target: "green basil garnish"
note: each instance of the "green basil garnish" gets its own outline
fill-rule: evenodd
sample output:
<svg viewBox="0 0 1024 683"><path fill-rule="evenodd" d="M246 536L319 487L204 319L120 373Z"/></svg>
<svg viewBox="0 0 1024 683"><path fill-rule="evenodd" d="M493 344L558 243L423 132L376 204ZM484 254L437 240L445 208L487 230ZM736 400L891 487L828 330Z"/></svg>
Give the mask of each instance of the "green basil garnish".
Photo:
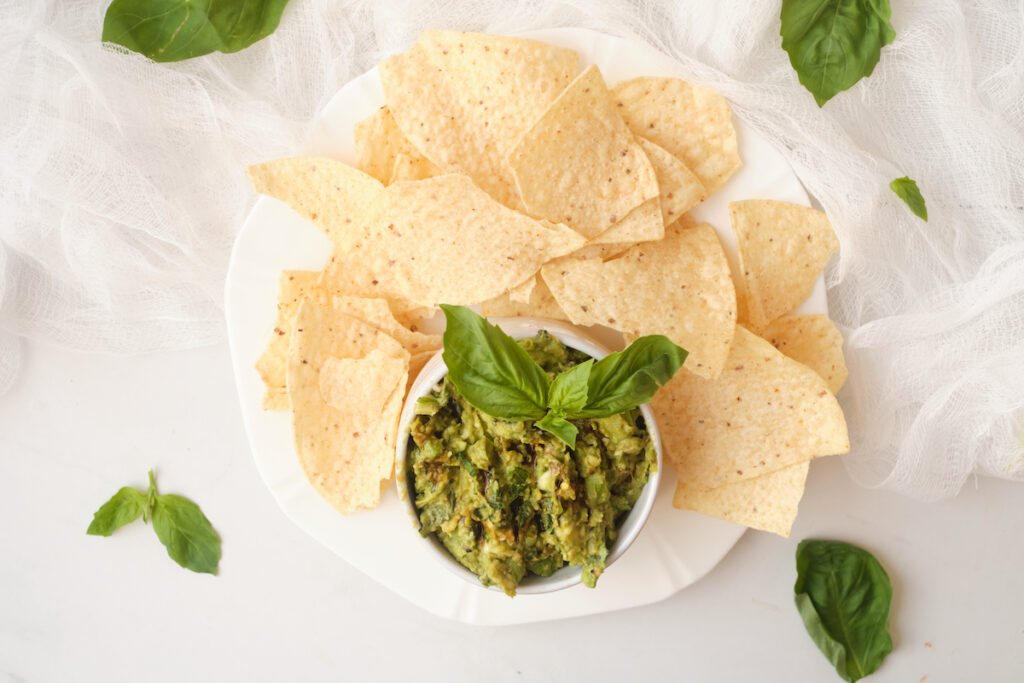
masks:
<svg viewBox="0 0 1024 683"><path fill-rule="evenodd" d="M446 320L446 327L443 338L443 358L453 384L469 403L491 416L516 421L540 419L546 413L548 397L548 379L546 374L530 357L526 351L500 329L466 307L441 304Z"/></svg>
<svg viewBox="0 0 1024 683"><path fill-rule="evenodd" d="M926 222L928 219L926 203L915 181L907 176L895 179L890 184L890 188L898 197L904 201L914 214Z"/></svg>
<svg viewBox="0 0 1024 683"><path fill-rule="evenodd" d="M118 44L158 62L172 62L203 55L216 51L227 53L236 52L275 32L288 0L114 0L108 7L104 20L102 40Z"/></svg>
<svg viewBox="0 0 1024 683"><path fill-rule="evenodd" d="M91 535L109 536L120 527L142 517L145 522L152 521L155 532L171 558L181 566L195 572L215 574L221 557L221 543L218 535L207 518L195 503L184 497L172 494L158 494L154 476L151 469L149 475L149 487L145 493L131 487L123 487L94 513L94 518L86 532Z"/></svg>
<svg viewBox="0 0 1024 683"><path fill-rule="evenodd" d="M885 571L877 560L867 551L844 542L815 540L805 540L799 544L796 555L797 579L794 587L796 604L808 632L816 644L844 680L856 681L876 671L893 648L892 638L886 628L892 596L892 586Z"/></svg>
<svg viewBox="0 0 1024 683"><path fill-rule="evenodd" d="M820 107L838 93L851 87L862 78L870 75L879 60L881 48L894 40L895 32L889 22L891 10L888 0L782 0L781 19L782 48L787 52L800 81L813 95Z"/></svg>
<svg viewBox="0 0 1024 683"><path fill-rule="evenodd" d="M468 308L441 304L446 320L443 357L452 383L470 404L492 417L516 421L536 420L535 426L552 434L574 449L578 429L569 420L605 417L628 411L650 400L659 387L671 379L685 361L687 352L662 335L640 337L622 351L611 354L596 362L589 360L557 375L552 381L515 340Z"/></svg>
<svg viewBox="0 0 1024 683"><path fill-rule="evenodd" d="M578 413L578 417L605 417L623 412L650 401L658 389L670 380L683 364L688 352L661 335L648 335L637 339L621 351L610 354L596 363L588 378L588 400L586 406Z"/></svg>

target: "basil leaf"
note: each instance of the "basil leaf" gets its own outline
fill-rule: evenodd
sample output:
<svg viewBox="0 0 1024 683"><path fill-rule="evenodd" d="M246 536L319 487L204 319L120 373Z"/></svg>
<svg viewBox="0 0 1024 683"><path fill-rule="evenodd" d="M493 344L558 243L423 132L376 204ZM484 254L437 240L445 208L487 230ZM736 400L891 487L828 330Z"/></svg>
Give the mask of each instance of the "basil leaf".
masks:
<svg viewBox="0 0 1024 683"><path fill-rule="evenodd" d="M172 494L164 494L156 497L152 514L153 526L160 541L167 549L168 555L180 565L195 572L216 574L221 554L220 539L210 522L195 503L184 497Z"/></svg>
<svg viewBox="0 0 1024 683"><path fill-rule="evenodd" d="M870 553L853 545L836 541L805 540L799 544L796 555L797 579L794 588L796 604L808 632L816 644L844 680L856 681L876 671L893 648L891 637L886 628L892 596L892 587L886 572Z"/></svg>
<svg viewBox="0 0 1024 683"><path fill-rule="evenodd" d="M587 403L588 393L588 379L595 360L591 359L557 375L550 385L548 404L551 411L559 415L574 414L582 410Z"/></svg>
<svg viewBox="0 0 1024 683"><path fill-rule="evenodd" d="M562 417L549 412L540 420L534 423L536 427L550 433L566 444L571 450L575 450L575 444L578 433L577 427Z"/></svg>
<svg viewBox="0 0 1024 683"><path fill-rule="evenodd" d="M443 339L443 359L448 369L448 376L461 394L471 405L493 417L510 420L537 420L545 415L548 397L548 379L546 374L518 343L497 327L466 307L441 304L447 321Z"/></svg>
<svg viewBox="0 0 1024 683"><path fill-rule="evenodd" d="M102 40L118 44L158 62L178 61L218 51L226 53L236 52L273 33L279 23L281 15L288 0L114 0L108 7L104 20Z"/></svg>
<svg viewBox="0 0 1024 683"><path fill-rule="evenodd" d="M927 209L925 201L915 181L907 176L895 179L890 184L890 188L897 196L903 200L915 215L927 222Z"/></svg>
<svg viewBox="0 0 1024 683"><path fill-rule="evenodd" d="M626 411L648 402L660 387L669 381L683 364L688 352L661 335L648 335L635 340L622 351L610 354L596 363L588 375L588 402L580 412L566 414L568 418L605 417Z"/></svg>
<svg viewBox="0 0 1024 683"><path fill-rule="evenodd" d="M146 505L146 498L141 492L132 487L122 487L94 513L94 517L87 530L87 534L92 535L109 536L119 528L134 521L143 515Z"/></svg>
<svg viewBox="0 0 1024 683"><path fill-rule="evenodd" d="M812 93L819 107L838 93L851 87L862 78L870 75L879 60L881 48L894 40L895 32L889 22L891 10L888 0L782 0L781 23L782 48L787 52L801 84Z"/></svg>

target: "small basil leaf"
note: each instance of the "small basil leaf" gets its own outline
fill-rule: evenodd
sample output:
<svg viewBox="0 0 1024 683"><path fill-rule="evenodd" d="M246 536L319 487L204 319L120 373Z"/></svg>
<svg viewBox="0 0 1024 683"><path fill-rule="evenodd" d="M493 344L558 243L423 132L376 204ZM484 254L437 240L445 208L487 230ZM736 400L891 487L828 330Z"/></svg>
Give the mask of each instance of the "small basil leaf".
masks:
<svg viewBox="0 0 1024 683"><path fill-rule="evenodd" d="M571 415L577 413L583 409L587 402L588 394L588 379L595 360L591 359L557 375L551 383L548 402L550 411L562 415Z"/></svg>
<svg viewBox="0 0 1024 683"><path fill-rule="evenodd" d="M548 413L540 420L535 422L535 426L553 435L566 444L571 450L575 450L575 444L578 433L577 427L565 419L552 413Z"/></svg>
<svg viewBox="0 0 1024 683"><path fill-rule="evenodd" d="M889 22L891 10L888 0L782 0L781 23L782 48L787 52L801 84L811 92L820 107L838 93L851 87L861 79L870 75L879 60L881 47L891 43L895 37L895 32Z"/></svg>
<svg viewBox="0 0 1024 683"><path fill-rule="evenodd" d="M926 203L915 181L907 176L895 179L890 184L890 188L898 197L904 201L914 214L926 222L928 220Z"/></svg>
<svg viewBox="0 0 1024 683"><path fill-rule="evenodd" d="M108 7L104 20L102 40L118 44L158 62L178 61L218 51L226 53L236 52L273 33L276 29L288 0L114 0Z"/></svg>
<svg viewBox="0 0 1024 683"><path fill-rule="evenodd" d="M153 526L160 541L166 548L169 556L180 565L195 572L215 574L221 557L221 543L218 535L207 518L196 504L187 498L172 494L157 495L152 514Z"/></svg>
<svg viewBox="0 0 1024 683"><path fill-rule="evenodd" d="M683 364L687 356L687 352L662 335L648 335L635 340L622 351L610 354L596 363L590 372L588 380L588 400L586 406L576 414L566 414L569 418L584 417L605 417L626 411L648 402L653 397L657 390L671 379Z"/></svg>
<svg viewBox="0 0 1024 683"><path fill-rule="evenodd" d="M797 579L794 588L796 604L808 632L816 644L845 681L856 681L876 671L893 648L891 637L886 627L892 598L892 587L886 572L870 553L853 545L836 541L805 540L799 544L796 555Z"/></svg>
<svg viewBox="0 0 1024 683"><path fill-rule="evenodd" d="M114 495L95 512L93 520L87 530L87 534L92 535L109 536L119 528L134 521L144 514L146 499L144 495L133 487L122 487Z"/></svg>
<svg viewBox="0 0 1024 683"><path fill-rule="evenodd" d="M466 307L441 304L447 321L443 339L443 359L448 369L448 376L461 394L471 405L493 417L510 420L537 420L546 414L549 381L546 374L518 343L497 327Z"/></svg>

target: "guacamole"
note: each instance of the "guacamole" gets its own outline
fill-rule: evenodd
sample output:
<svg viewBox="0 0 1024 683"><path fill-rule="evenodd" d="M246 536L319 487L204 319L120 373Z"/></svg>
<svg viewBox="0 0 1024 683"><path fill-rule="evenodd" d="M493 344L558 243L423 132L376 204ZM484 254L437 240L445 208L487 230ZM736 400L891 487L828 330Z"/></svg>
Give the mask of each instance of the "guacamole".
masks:
<svg viewBox="0 0 1024 683"><path fill-rule="evenodd" d="M495 585L511 596L526 573L548 576L565 565L582 566L582 582L592 588L605 567L608 549L617 536L617 525L633 506L657 464L654 446L639 408L605 418L573 420L579 431L575 451L531 422L515 422L490 417L467 403L447 377L431 394L420 399L411 426L405 472L424 536L434 533L456 560L478 575L485 586ZM534 337L517 341L550 377L587 360L590 356L568 347L543 330Z"/></svg>

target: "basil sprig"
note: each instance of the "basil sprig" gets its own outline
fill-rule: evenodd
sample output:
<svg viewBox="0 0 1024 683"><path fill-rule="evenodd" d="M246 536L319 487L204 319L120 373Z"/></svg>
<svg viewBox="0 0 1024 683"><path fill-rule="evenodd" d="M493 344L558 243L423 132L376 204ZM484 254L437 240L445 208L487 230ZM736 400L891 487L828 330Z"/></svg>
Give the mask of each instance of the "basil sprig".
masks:
<svg viewBox="0 0 1024 683"><path fill-rule="evenodd" d="M892 596L892 586L884 569L870 553L858 547L840 541L804 540L799 544L796 555L797 579L794 587L796 604L808 632L818 647L845 681L856 681L876 671L893 648L892 638L886 628Z"/></svg>
<svg viewBox="0 0 1024 683"><path fill-rule="evenodd" d="M835 95L851 87L861 79L870 75L879 60L881 48L894 40L895 32L890 23L891 10L888 0L782 0L781 25L782 47L787 53L800 81L813 95L818 105L822 106Z"/></svg>
<svg viewBox="0 0 1024 683"><path fill-rule="evenodd" d="M181 566L195 572L216 574L221 554L220 538L209 521L196 504L187 498L173 494L158 494L153 471L149 470L149 486L145 494L134 487L122 487L94 513L94 518L87 531L91 535L109 536L119 528L136 520L141 516L145 523L151 521L158 538L166 548L169 556Z"/></svg>
<svg viewBox="0 0 1024 683"><path fill-rule="evenodd" d="M118 44L158 62L178 61L218 51L228 53L239 51L275 32L288 0L113 0L106 11L101 40Z"/></svg>
<svg viewBox="0 0 1024 683"><path fill-rule="evenodd" d="M894 179L890 184L890 188L898 197L904 201L914 214L926 222L928 219L927 209L925 200L918 187L916 181L906 176L905 177Z"/></svg>
<svg viewBox="0 0 1024 683"><path fill-rule="evenodd" d="M544 371L515 340L468 308L441 304L446 320L442 356L447 366L449 377L462 396L473 406L492 417L516 421L534 420L536 427L548 432L574 449L578 428L569 420L605 417L621 413L648 402L659 388L671 379L686 359L687 352L662 335L640 337L622 351L610 354L597 362L591 359L559 374L551 382Z"/></svg>

